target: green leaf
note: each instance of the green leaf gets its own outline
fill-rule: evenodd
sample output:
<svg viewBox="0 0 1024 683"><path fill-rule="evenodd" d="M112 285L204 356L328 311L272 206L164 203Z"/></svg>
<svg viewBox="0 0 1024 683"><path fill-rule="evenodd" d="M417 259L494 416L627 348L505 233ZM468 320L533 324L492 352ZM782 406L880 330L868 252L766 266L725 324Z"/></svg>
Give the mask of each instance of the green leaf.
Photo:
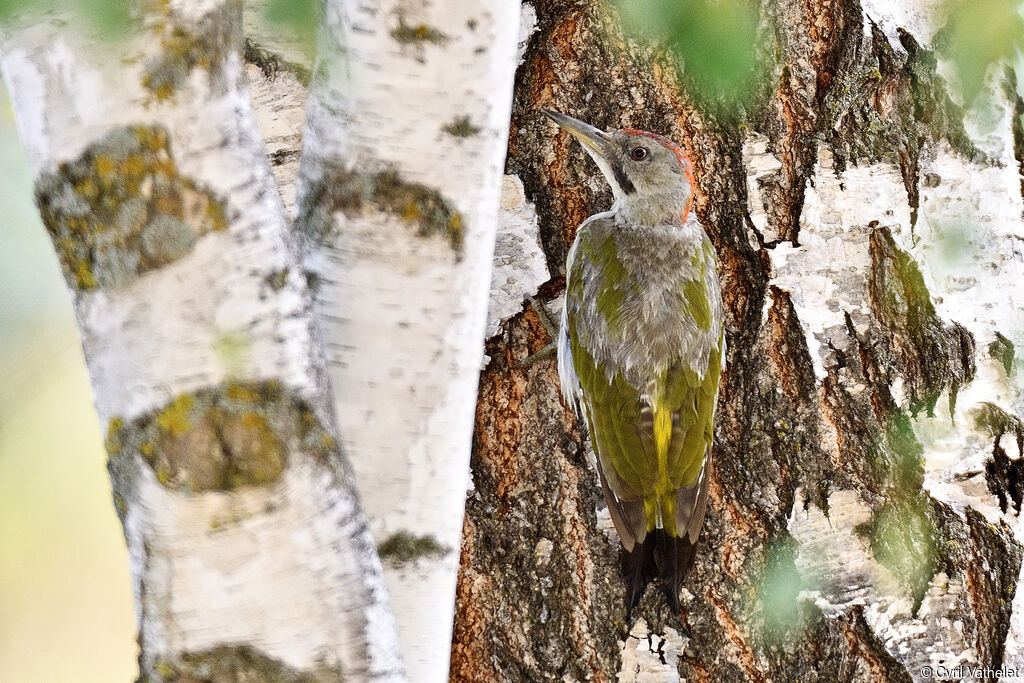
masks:
<svg viewBox="0 0 1024 683"><path fill-rule="evenodd" d="M984 84L986 73L990 65L1014 57L1016 51L1024 48L1024 18L1021 14L1022 4L1017 0L960 0L954 4L952 12L938 40L940 50L954 61L958 73L965 105L970 106Z"/></svg>
<svg viewBox="0 0 1024 683"><path fill-rule="evenodd" d="M749 97L755 84L757 30L759 17L756 3L742 2L738 0L616 0L627 29L636 33L649 35L665 41L666 45L682 62L686 79L693 85L697 97L706 100L736 101Z"/></svg>
<svg viewBox="0 0 1024 683"><path fill-rule="evenodd" d="M131 18L129 9L128 0L78 0L77 7L79 13L93 28L104 34L117 35L123 35L129 26Z"/></svg>
<svg viewBox="0 0 1024 683"><path fill-rule="evenodd" d="M270 0L264 11L264 18L268 23L279 25L295 36L305 52L311 56L315 54L315 41L317 28L319 21L319 0Z"/></svg>
<svg viewBox="0 0 1024 683"><path fill-rule="evenodd" d="M71 6L72 28L85 28L99 33L106 37L122 38L126 35L131 19L129 0L79 0ZM48 12L65 11L67 6L57 0L0 0L0 24L7 23L19 16L28 15L42 15Z"/></svg>
<svg viewBox="0 0 1024 683"><path fill-rule="evenodd" d="M40 4L39 0L0 0L0 23L5 23L15 16L29 9L33 9Z"/></svg>

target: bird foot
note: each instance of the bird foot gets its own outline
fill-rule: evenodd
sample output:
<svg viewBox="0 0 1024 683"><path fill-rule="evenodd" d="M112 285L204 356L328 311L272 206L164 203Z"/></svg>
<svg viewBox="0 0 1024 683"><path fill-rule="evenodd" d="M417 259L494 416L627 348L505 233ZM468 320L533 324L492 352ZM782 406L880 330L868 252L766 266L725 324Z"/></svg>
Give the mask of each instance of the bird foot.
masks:
<svg viewBox="0 0 1024 683"><path fill-rule="evenodd" d="M553 341L537 352L529 356L519 363L519 367L525 367L544 359L554 354L557 347L558 325L553 316L544 303L527 294L525 298L537 314L547 334Z"/></svg>
<svg viewBox="0 0 1024 683"><path fill-rule="evenodd" d="M537 313L548 335L552 340L556 340L558 335L559 325L552 314L544 303L527 294L525 298Z"/></svg>
<svg viewBox="0 0 1024 683"><path fill-rule="evenodd" d="M519 363L519 367L526 367L538 361L554 355L557 346L556 342L552 342L537 352L524 359Z"/></svg>

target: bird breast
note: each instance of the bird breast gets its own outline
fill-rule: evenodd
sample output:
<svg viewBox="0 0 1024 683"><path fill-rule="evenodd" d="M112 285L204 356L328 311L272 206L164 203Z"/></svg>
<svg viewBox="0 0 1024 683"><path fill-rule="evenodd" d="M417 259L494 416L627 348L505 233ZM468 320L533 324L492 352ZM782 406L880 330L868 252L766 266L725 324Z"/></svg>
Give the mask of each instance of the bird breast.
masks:
<svg viewBox="0 0 1024 683"><path fill-rule="evenodd" d="M719 344L722 326L722 305L714 251L698 222L692 219L683 226L651 226L611 225L609 221L591 225L586 233L582 232L570 279L579 278L578 300L569 302L575 307L579 338L610 377L620 371L632 386L641 387L667 367L682 362L700 375L706 372L711 348Z"/></svg>

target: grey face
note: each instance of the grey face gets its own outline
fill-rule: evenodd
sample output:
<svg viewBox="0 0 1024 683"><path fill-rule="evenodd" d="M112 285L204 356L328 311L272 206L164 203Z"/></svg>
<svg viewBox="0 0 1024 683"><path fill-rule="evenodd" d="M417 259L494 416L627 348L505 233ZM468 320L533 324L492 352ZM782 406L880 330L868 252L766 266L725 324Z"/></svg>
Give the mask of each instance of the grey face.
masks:
<svg viewBox="0 0 1024 683"><path fill-rule="evenodd" d="M614 131L605 134L610 143L609 147L615 156L611 165L616 174L615 179L624 194L672 191L681 184L690 185L682 163L676 152L665 147L663 142L645 134L636 132Z"/></svg>
<svg viewBox="0 0 1024 683"><path fill-rule="evenodd" d="M597 164L611 186L619 210L647 221L663 222L675 220L685 215L692 195L692 189L681 150L672 142L663 137L637 130L602 131L579 120L551 110L543 110L546 115L576 138Z"/></svg>

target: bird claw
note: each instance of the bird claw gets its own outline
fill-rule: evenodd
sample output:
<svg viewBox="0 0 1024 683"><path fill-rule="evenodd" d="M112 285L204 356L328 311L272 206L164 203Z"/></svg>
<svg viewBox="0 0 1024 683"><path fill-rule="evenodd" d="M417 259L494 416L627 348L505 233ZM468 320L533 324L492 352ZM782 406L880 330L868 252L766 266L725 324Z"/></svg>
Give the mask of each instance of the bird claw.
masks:
<svg viewBox="0 0 1024 683"><path fill-rule="evenodd" d="M537 313L550 339L556 340L558 335L559 325L554 319L554 317L544 303L527 294L525 298Z"/></svg>
<svg viewBox="0 0 1024 683"><path fill-rule="evenodd" d="M548 336L552 341L539 351L522 360L517 367L526 367L555 353L557 347L558 325L544 303L528 294L524 297L536 312Z"/></svg>
<svg viewBox="0 0 1024 683"><path fill-rule="evenodd" d="M518 365L518 367L526 367L538 361L548 357L554 354L556 350L556 342L551 342L539 351L522 360Z"/></svg>

